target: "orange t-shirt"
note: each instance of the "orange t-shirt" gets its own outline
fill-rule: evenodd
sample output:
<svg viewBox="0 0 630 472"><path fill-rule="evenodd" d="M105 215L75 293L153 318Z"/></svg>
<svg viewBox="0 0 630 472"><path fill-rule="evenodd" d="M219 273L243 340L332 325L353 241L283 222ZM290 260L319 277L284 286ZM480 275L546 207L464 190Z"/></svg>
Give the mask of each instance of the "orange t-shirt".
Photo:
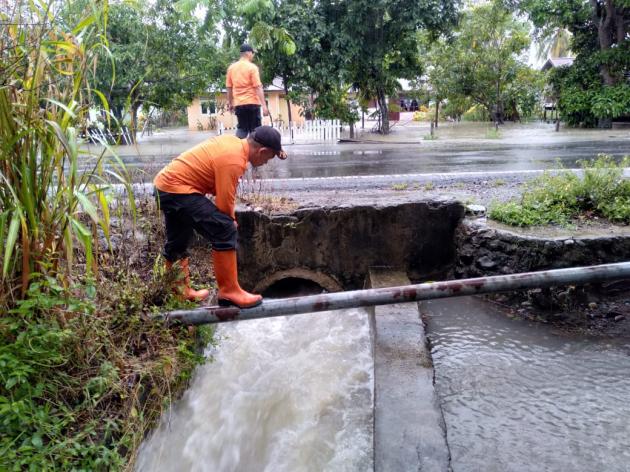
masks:
<svg viewBox="0 0 630 472"><path fill-rule="evenodd" d="M246 105L250 104L257 105L261 105L260 100L256 93L256 89L263 84L260 80L258 67L246 59L242 59L229 66L226 76L226 87L232 88L233 104L235 106Z"/></svg>
<svg viewBox="0 0 630 472"><path fill-rule="evenodd" d="M174 159L158 173L153 182L156 188L164 192L179 194L211 194L216 196L215 203L220 211L235 218L235 200L238 181L245 171L248 163L249 144L246 139L240 139L232 135L224 135L219 137L211 138L184 152Z"/></svg>

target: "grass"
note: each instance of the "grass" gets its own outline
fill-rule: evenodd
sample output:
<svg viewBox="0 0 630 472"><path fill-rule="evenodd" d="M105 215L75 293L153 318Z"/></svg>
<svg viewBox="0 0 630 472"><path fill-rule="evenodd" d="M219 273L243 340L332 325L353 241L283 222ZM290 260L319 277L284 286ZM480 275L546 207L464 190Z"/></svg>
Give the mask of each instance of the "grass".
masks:
<svg viewBox="0 0 630 472"><path fill-rule="evenodd" d="M437 140L438 138L438 136L434 134L433 135L429 134L423 136L423 140Z"/></svg>
<svg viewBox="0 0 630 472"><path fill-rule="evenodd" d="M626 224L630 223L630 182L623 177L623 168L630 164L630 158L627 157L617 164L610 156L600 155L596 160L582 163L582 176L569 171L561 171L555 174L547 173L528 184L526 190L520 200L492 204L489 214L490 218L514 226L531 226L552 224L569 225L572 220L581 219L604 218L612 222Z"/></svg>
<svg viewBox="0 0 630 472"><path fill-rule="evenodd" d="M130 221L126 218L118 219L111 225L111 239L122 243L98 254L99 272L96 279L76 275L70 283L62 276L32 274L28 292L0 320L0 422L0 470L132 470L136 451L147 432L155 425L164 410L184 389L196 365L205 361L199 350L212 340L212 330L205 327L192 332L183 327L166 328L162 323L152 321L152 313L190 305L173 299L170 288L177 277L163 272L159 254L163 236L162 226L153 201L138 199L139 210L135 237L130 234ZM198 263L208 259L207 248L200 245L193 248L193 279L212 281L210 266ZM86 256L77 250L77 264L85 266Z"/></svg>
<svg viewBox="0 0 630 472"><path fill-rule="evenodd" d="M152 313L180 305L170 294L175 276L162 272L159 255L164 234L153 200L137 198L131 191L129 174L115 155L106 166L105 156L82 153L79 134L90 106L108 107L103 94L91 88L90 79L99 52L107 49L104 39L107 9L96 3L79 12L65 12L74 2L30 2L19 0L9 9L0 10L0 20L4 25L0 37L0 181L0 334L0 470L88 470L93 471L132 470L137 447L169 402L182 391L196 364L204 361L197 349L211 338L211 330L190 331L183 328L168 328L151 320ZM127 188L126 199L112 192L111 181L120 183ZM207 265L192 276L211 281L211 271ZM87 162L93 166L81 173Z"/></svg>
<svg viewBox="0 0 630 472"><path fill-rule="evenodd" d="M397 184L393 184L391 188L396 191L403 191L408 189L408 184L404 183L401 183Z"/></svg>

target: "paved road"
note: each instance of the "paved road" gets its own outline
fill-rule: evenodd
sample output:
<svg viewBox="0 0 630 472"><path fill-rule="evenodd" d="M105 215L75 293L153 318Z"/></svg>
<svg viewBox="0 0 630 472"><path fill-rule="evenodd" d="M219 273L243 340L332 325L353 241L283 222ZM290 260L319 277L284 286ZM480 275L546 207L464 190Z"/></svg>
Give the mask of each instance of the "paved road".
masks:
<svg viewBox="0 0 630 472"><path fill-rule="evenodd" d="M429 133L426 124L414 124L396 129L387 137L367 133L361 138L382 142L357 143L297 144L285 146L291 157L286 161L273 161L261 170L264 177L281 179L440 173L463 172L502 172L541 170L556 167L558 162L569 168L578 167L580 160L592 159L600 153L606 153L619 158L630 153L630 129L608 130L564 130L557 134L551 124L507 125L501 128L501 139L487 139L488 124L462 124L442 126L438 132L439 139L434 141L422 140ZM118 146L117 151L126 164L146 170L145 178L149 179L166 163L185 149L209 137L213 134L177 129L143 140L138 146Z"/></svg>

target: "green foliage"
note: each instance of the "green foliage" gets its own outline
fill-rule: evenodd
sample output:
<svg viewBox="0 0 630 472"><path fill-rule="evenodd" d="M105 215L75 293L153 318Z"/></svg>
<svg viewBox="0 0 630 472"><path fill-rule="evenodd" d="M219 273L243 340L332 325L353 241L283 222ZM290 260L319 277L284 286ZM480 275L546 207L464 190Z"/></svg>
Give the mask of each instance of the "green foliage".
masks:
<svg viewBox="0 0 630 472"><path fill-rule="evenodd" d="M528 27L524 22L515 19L511 11L505 8L500 0L497 0L471 8L464 12L458 28L460 33L449 43L452 47L446 48L442 54L446 69L442 74L451 76L449 89L450 95L468 97L475 103L484 107L489 115L500 123L506 114L510 117L518 107L530 109L530 103L540 92L533 88L532 73L519 59L520 54L528 48L530 42Z"/></svg>
<svg viewBox="0 0 630 472"><path fill-rule="evenodd" d="M566 224L572 219L593 216L603 217L615 222L630 223L630 182L623 178L623 168L630 164L630 158L625 158L619 165L609 157L601 155L596 160L582 163L582 176L569 171L564 171L554 174L548 173L530 183L520 202L513 201L492 205L489 215L492 219L516 226L525 226L551 224Z"/></svg>
<svg viewBox="0 0 630 472"><path fill-rule="evenodd" d="M133 207L132 193L121 161L88 154L80 148L78 126L86 115L92 93L87 77L95 64L97 51L103 48L100 33L107 19L102 12L89 10L72 29L53 22L46 12L25 1L14 12L14 17L2 16L11 25L0 37L3 79L0 89L0 218L0 265L2 272L0 306L27 292L31 272L43 272L51 261L53 273L64 263L69 274L74 270L76 244L82 246L85 263L84 270L92 272L97 268L92 234L100 230L109 239L109 222L108 181L112 179L127 186L130 203ZM22 15L30 15L31 21L21 21Z"/></svg>
<svg viewBox="0 0 630 472"><path fill-rule="evenodd" d="M628 34L628 26L630 22L630 8L625 7L626 0L607 2L575 0L525 0L517 3L520 11L529 15L537 29L538 37L545 38L555 36L559 30L567 30L572 34L570 48L576 55L575 61L571 67L553 71L550 78L553 89L553 96L559 100L559 108L565 121L571 126L609 126L612 119L630 114L629 89L625 76L630 70L630 40Z"/></svg>
<svg viewBox="0 0 630 472"><path fill-rule="evenodd" d="M98 287L111 298L95 299L87 297L86 286L77 286L68 291L56 278L35 274L26 297L0 319L0 445L0 470L120 470L133 461L134 454L147 429L158 420L163 408L163 400L187 382L195 365L205 360L198 353L199 341L205 346L212 336L212 330L204 330L196 340L186 329L166 329L162 324L149 321L143 313L150 309L144 302L149 292L142 289L126 290L120 285Z"/></svg>
<svg viewBox="0 0 630 472"><path fill-rule="evenodd" d="M222 85L228 58L226 53L217 49L214 36L205 31L199 23L173 7L170 1L158 0L143 9L129 2L117 2L110 5L107 29L108 48L101 51L95 76L95 87L102 91L109 107L117 119L124 119L126 112L131 114L132 126L136 128L136 112L141 106L171 109L188 105L194 97L203 92L211 85ZM189 7L180 7L186 11Z"/></svg>
<svg viewBox="0 0 630 472"><path fill-rule="evenodd" d="M419 60L418 49L419 45L418 32L424 30L436 34L450 29L456 20L458 2L444 0L437 2L421 2L413 0L351 0L343 3L334 24L341 42L346 48L347 57L353 59L344 63L347 81L353 84L359 92L361 99L377 98L381 119L381 131L387 135L389 131L386 95L393 95L400 87L398 78L415 79L423 74L422 65Z"/></svg>

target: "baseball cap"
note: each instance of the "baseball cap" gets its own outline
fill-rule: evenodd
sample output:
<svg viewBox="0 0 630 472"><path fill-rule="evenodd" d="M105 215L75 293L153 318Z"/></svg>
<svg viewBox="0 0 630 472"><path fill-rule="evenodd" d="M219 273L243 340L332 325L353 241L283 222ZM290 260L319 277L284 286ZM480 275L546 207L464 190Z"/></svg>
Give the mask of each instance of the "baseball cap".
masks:
<svg viewBox="0 0 630 472"><path fill-rule="evenodd" d="M245 43L240 46L240 51L241 53L248 52L255 52L255 51L252 47L252 46L246 43Z"/></svg>
<svg viewBox="0 0 630 472"><path fill-rule="evenodd" d="M254 141L265 147L272 149L279 158L286 159L286 154L283 153L281 142L281 136L278 130L269 126L261 126L254 129L254 130L250 135ZM285 155L285 157L281 157L281 153Z"/></svg>

